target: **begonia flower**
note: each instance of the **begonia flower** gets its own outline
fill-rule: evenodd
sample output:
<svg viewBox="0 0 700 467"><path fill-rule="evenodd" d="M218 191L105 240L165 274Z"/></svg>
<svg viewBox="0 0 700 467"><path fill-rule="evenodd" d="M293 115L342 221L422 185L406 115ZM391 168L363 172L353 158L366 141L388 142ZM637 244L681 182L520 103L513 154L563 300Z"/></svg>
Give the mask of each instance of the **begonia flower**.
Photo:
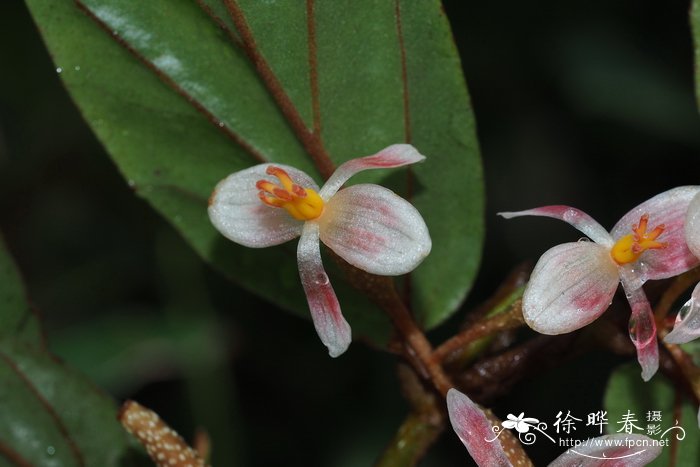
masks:
<svg viewBox="0 0 700 467"><path fill-rule="evenodd" d="M499 438L495 437L492 423L481 408L467 396L453 388L448 391L447 398L448 415L454 430L478 466L483 467L513 467L525 464L525 459L515 458L515 450L505 449ZM659 455L662 449L660 445L644 435L620 433L612 435L607 435L583 441L579 446L569 449L552 462L548 467L568 467L572 466L589 467L610 467L614 466L639 467L647 465Z"/></svg>
<svg viewBox="0 0 700 467"><path fill-rule="evenodd" d="M412 145L396 144L373 155L350 160L341 165L320 189L310 176L295 168L281 164L265 163L231 174L217 185L210 199L208 211L211 222L224 236L241 245L256 248L278 245L300 236L297 251L298 269L316 331L333 358L345 352L351 341L351 328L343 316L335 293L322 264L319 239L351 265L373 274L384 275L400 275L412 271L431 251L431 241L427 227L420 214L411 204L388 189L374 184L358 184L338 191L352 175L364 170L398 167L419 162L425 159Z"/></svg>
<svg viewBox="0 0 700 467"><path fill-rule="evenodd" d="M700 337L700 282L691 294L691 298L682 306L677 315L673 330L664 339L667 343L678 344L686 343ZM685 224L685 232L687 244L690 250L696 257L700 258L700 193L693 198L690 204L686 215Z"/></svg>
<svg viewBox="0 0 700 467"><path fill-rule="evenodd" d="M645 280L671 277L689 270L700 262L687 247L683 227L686 213L691 200L700 190L696 185L671 189L658 195L637 206L620 219L609 233L586 213L568 206L548 206L523 211L499 213L506 218L531 215L556 218L567 222L588 236L594 242L582 241L557 245L544 253L535 266L523 296L523 315L527 324L540 333L553 335L571 332L592 322L609 307L619 282L621 282L632 310L629 326L630 337L636 348L638 360L642 368L642 378L647 382L658 369L658 345L656 339L656 327L651 307L642 288Z"/></svg>

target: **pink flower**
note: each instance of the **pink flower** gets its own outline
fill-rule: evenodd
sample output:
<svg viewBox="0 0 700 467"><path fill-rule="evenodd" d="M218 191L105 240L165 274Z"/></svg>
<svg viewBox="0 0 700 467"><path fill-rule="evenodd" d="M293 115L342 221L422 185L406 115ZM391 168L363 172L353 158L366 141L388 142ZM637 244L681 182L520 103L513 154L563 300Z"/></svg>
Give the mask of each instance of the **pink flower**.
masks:
<svg viewBox="0 0 700 467"><path fill-rule="evenodd" d="M449 417L454 430L479 467L510 467L523 464L517 459L513 459L514 450L507 452L497 436L493 426L481 408L465 395L455 389L450 389L447 395L447 404ZM661 447L646 436L634 434L616 434L594 438L575 448L570 449L549 464L550 467L567 467L571 466L592 467L611 467L616 466L635 467L647 465L661 453Z"/></svg>
<svg viewBox="0 0 700 467"><path fill-rule="evenodd" d="M641 286L646 280L667 278L685 272L700 262L689 250L685 240L683 226L686 213L691 200L700 190L698 186L677 187L658 195L631 210L615 225L610 233L584 212L567 206L547 206L519 212L500 213L505 219L528 215L551 217L567 222L588 236L594 242L582 241L558 245L545 252L536 264L523 297L523 314L528 326L541 333L553 335L571 332L590 323L601 315L609 306L620 281L632 309L629 325L631 339L637 349L638 359L642 368L642 378L647 382L658 369L658 346L656 340L656 327L651 307Z"/></svg>
<svg viewBox="0 0 700 467"><path fill-rule="evenodd" d="M667 343L678 344L686 343L700 337L700 282L695 288L690 299L682 306L677 315L673 330L664 339ZM694 197L689 206L685 221L685 232L687 244L692 253L700 259L700 193ZM699 415L699 425L700 423L700 413Z"/></svg>
<svg viewBox="0 0 700 467"><path fill-rule="evenodd" d="M208 212L211 222L224 236L241 245L256 248L278 245L300 236L297 251L298 267L316 331L332 357L341 355L351 343L351 329L342 314L338 301L321 262L319 239L349 263L372 274L397 275L411 272L431 251L431 239L422 217L412 205L388 189L372 184L359 184L338 191L351 176L363 170L399 167L426 159L413 147L404 143L388 147L376 154L347 161L338 168L320 190L308 174L291 167L280 164L262 164L231 174L217 185L210 199Z"/></svg>

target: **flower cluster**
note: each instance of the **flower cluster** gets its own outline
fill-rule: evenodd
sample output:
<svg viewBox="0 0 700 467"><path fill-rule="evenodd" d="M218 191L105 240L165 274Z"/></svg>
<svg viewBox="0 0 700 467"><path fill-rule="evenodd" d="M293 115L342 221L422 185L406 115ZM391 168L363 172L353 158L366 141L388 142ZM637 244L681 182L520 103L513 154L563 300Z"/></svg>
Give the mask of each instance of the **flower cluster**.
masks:
<svg viewBox="0 0 700 467"><path fill-rule="evenodd" d="M320 189L306 173L282 164L263 164L232 174L217 185L210 199L209 214L212 223L224 236L241 245L254 248L274 246L300 236L297 252L299 273L317 333L333 357L342 354L351 343L351 331L321 262L319 240L349 263L372 274L397 275L408 273L420 264L431 250L431 239L423 219L413 206L386 188L371 184L362 184L340 189L351 176L362 170L400 167L422 161L424 157L411 145L399 144L388 147L376 154L351 160L341 165ZM576 330L594 321L608 308L620 282L631 307L629 334L636 349L644 380L648 381L657 372L659 360L655 318L642 287L647 280L668 278L682 273L700 264L700 186L685 186L669 190L646 201L625 214L609 232L587 214L572 207L556 205L515 212L498 213L504 217L541 216L564 220L589 238L555 246L543 254L535 266L523 296L522 309L526 324L542 334L561 334ZM485 413L465 395L452 388L447 395L448 414L455 431L479 466L519 466L520 460L512 458L513 450L506 451L500 440L490 439L493 427ZM674 330L665 337L667 343L685 343L700 336L700 287L698 283L689 301L678 312ZM580 465L582 455L589 460L585 465L606 465L610 457L624 458L630 449L611 443L592 443L575 454L568 452L556 459L550 466ZM525 433L538 421L521 415L502 422L502 427ZM634 465L644 465L659 455L659 448L649 450L635 458ZM604 441L624 437L641 436L625 434L596 438Z"/></svg>

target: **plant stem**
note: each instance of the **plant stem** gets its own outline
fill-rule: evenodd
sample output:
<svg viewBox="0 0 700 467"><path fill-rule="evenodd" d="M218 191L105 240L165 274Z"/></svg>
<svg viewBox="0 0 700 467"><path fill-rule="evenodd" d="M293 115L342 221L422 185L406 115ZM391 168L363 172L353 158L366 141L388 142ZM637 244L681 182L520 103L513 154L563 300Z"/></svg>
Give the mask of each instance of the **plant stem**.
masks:
<svg viewBox="0 0 700 467"><path fill-rule="evenodd" d="M433 385L442 396L446 396L448 390L454 386L445 373L440 363L433 358L433 348L423 332L418 326L413 317L399 296L392 282L391 288L386 295L379 297L378 303L388 315L402 338L407 348L421 364L422 368L418 368L420 373L427 373Z"/></svg>
<svg viewBox="0 0 700 467"><path fill-rule="evenodd" d="M433 359L437 362L441 362L451 354L484 337L492 335L499 332L520 327L524 322L521 309L522 299L518 299L510 305L507 312L488 317L463 330L440 345L433 354Z"/></svg>

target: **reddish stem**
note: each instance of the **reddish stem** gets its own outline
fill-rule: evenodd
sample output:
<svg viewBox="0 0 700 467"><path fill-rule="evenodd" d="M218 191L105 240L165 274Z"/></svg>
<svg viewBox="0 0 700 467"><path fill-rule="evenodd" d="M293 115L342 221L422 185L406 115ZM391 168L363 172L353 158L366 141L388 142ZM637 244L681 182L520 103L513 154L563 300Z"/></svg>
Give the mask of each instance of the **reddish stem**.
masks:
<svg viewBox="0 0 700 467"><path fill-rule="evenodd" d="M445 397L449 389L455 386L445 373L441 365L433 357L433 348L423 332L418 326L393 286L388 294L378 301L382 309L388 314L397 330L402 337L405 344L419 362L422 368L417 368L421 373L425 372L434 386L441 395Z"/></svg>
<svg viewBox="0 0 700 467"><path fill-rule="evenodd" d="M437 362L441 362L447 357L454 352L481 338L495 334L495 333L517 328L523 325L524 321L521 310L521 300L517 300L510 308L508 312L491 317L478 322L447 340L437 348L433 354L433 359Z"/></svg>

